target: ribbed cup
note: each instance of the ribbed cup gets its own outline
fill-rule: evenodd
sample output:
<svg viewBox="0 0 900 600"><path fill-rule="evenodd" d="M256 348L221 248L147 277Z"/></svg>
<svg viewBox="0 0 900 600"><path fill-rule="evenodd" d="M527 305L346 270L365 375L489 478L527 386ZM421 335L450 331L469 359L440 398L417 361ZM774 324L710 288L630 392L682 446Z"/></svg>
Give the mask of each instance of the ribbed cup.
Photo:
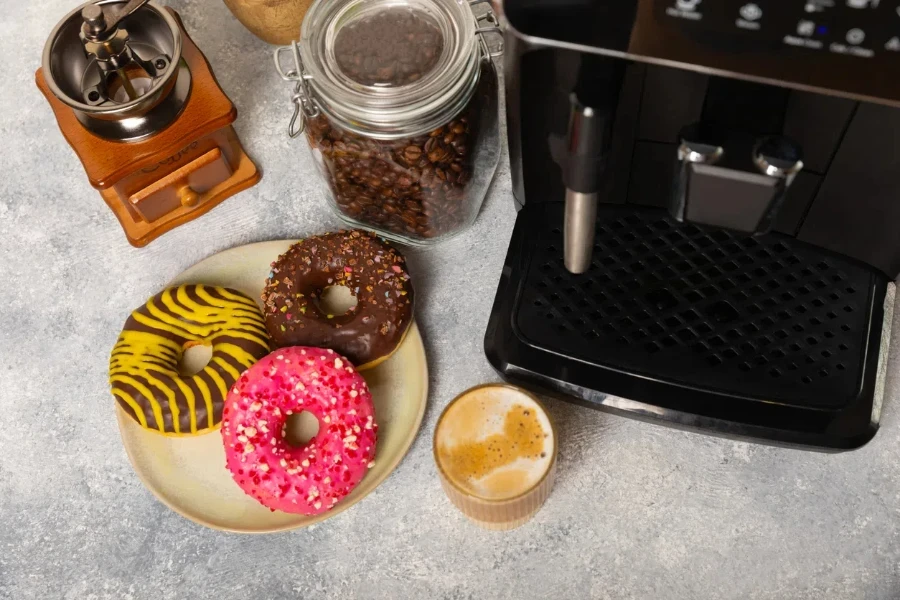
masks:
<svg viewBox="0 0 900 600"><path fill-rule="evenodd" d="M555 429L542 404L530 393L515 386L504 384L487 384L469 389L458 396L445 408L437 423L433 445L434 456L442 487L451 502L470 519L480 526L493 530L510 530L522 525L532 518L542 506L550 494L555 480L557 448L557 439ZM500 499L479 497L457 485L446 473L438 451L438 434L449 409L462 398L477 391L491 388L505 388L524 395L534 402L538 409L544 413L550 426L553 439L551 460L545 473L532 487L510 498Z"/></svg>

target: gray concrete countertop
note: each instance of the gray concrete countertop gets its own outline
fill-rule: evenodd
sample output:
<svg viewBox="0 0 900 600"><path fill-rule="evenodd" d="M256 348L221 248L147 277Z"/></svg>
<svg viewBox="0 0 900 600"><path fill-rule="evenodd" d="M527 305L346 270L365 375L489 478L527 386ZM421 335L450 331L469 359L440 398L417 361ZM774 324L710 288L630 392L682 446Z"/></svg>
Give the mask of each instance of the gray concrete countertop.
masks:
<svg viewBox="0 0 900 600"><path fill-rule="evenodd" d="M514 220L508 166L503 163L481 215L472 230L436 248L409 252L420 296L417 315L428 350L431 392L424 424L407 458L373 494L343 514L306 530L258 537L219 533L191 523L164 507L138 482L121 445L107 384L107 356L128 313L185 268L217 251L255 241L303 236L339 225L314 192L314 171L301 142L286 138L290 91L271 68L271 48L249 35L218 0L171 1L240 112L236 127L249 153L265 171L261 184L141 250L130 247L113 216L89 184L32 80L47 33L75 1L1 2L0 45L5 66L0 93L3 174L0 191L0 599L452 598L871 599L900 598L900 404L896 356L891 360L882 428L870 445L849 454L825 455L746 444L667 429L556 402L549 404L560 430L560 460L557 487L535 520L511 533L492 533L476 528L451 506L440 489L429 449L438 412L463 388L497 379L482 352L482 339Z"/></svg>

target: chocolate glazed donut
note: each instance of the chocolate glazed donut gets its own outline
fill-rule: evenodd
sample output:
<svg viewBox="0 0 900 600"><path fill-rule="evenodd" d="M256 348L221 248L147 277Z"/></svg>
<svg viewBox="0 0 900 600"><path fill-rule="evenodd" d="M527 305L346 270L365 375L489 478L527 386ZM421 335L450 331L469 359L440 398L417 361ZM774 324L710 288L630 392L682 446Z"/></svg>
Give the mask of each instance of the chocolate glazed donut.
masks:
<svg viewBox="0 0 900 600"><path fill-rule="evenodd" d="M274 263L262 294L267 328L275 346L310 346L328 348L346 357L359 369L371 368L388 358L400 345L412 321L413 313L413 289L403 255L372 233L357 230L329 233L302 240L293 245ZM348 287L357 300L357 305L341 316L329 314L319 306L323 290L333 286Z"/></svg>

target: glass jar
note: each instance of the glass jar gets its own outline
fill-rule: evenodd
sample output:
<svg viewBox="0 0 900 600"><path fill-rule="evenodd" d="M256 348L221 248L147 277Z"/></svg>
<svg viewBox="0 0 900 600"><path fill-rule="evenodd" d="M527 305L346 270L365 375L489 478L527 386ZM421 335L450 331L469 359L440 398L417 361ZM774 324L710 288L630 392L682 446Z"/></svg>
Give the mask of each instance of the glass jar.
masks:
<svg viewBox="0 0 900 600"><path fill-rule="evenodd" d="M299 43L277 49L274 62L283 78L296 82L294 94L295 111L289 133L293 138L305 131L328 201L344 221L406 244L425 245L451 236L473 224L500 159L497 73L483 34L500 31L492 12L476 18L466 0L317 0L305 15ZM282 56L286 52L293 58L291 67L284 70Z"/></svg>

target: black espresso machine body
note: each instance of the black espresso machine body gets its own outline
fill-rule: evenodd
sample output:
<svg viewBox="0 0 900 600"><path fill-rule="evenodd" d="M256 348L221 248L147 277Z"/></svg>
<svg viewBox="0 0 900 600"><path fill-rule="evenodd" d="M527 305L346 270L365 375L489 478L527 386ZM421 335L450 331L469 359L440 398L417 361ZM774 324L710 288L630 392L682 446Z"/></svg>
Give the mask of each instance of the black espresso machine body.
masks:
<svg viewBox="0 0 900 600"><path fill-rule="evenodd" d="M515 202L520 208L485 339L487 357L503 376L596 408L717 434L825 450L855 449L874 437L879 420L900 251L900 11L895 3L865 0L506 0L503 6L506 29L507 118Z"/></svg>

